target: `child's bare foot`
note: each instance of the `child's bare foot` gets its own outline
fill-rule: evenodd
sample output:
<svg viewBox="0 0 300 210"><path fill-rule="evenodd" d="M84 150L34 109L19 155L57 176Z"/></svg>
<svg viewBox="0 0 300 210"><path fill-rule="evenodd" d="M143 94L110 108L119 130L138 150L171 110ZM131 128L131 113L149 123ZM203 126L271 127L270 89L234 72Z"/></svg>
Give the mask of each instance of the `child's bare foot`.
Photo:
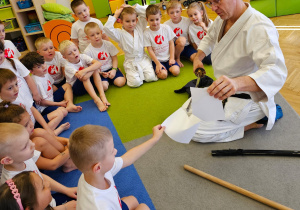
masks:
<svg viewBox="0 0 300 210"><path fill-rule="evenodd" d="M95 103L97 106L100 112L106 111L107 107L100 99L97 101L95 101Z"/></svg>
<svg viewBox="0 0 300 210"><path fill-rule="evenodd" d="M81 106L77 106L71 103L68 103L66 108L68 111L69 112L78 112L82 111L82 107Z"/></svg>
<svg viewBox="0 0 300 210"><path fill-rule="evenodd" d="M178 64L180 68L184 67L184 66L180 60L181 59L176 59L176 61Z"/></svg>
<svg viewBox="0 0 300 210"><path fill-rule="evenodd" d="M71 159L70 159L63 165L62 169L64 173L65 172L66 173L74 170L77 169L77 168Z"/></svg>
<svg viewBox="0 0 300 210"><path fill-rule="evenodd" d="M108 102L108 101L106 97L101 97L102 102L107 106L108 109L108 106L112 105Z"/></svg>
<svg viewBox="0 0 300 210"><path fill-rule="evenodd" d="M244 131L247 131L251 129L257 129L263 127L264 124L261 124L254 123L250 124L244 127Z"/></svg>
<svg viewBox="0 0 300 210"><path fill-rule="evenodd" d="M54 130L55 135L57 136L62 132L69 129L70 127L70 123L68 122L66 123L65 123L61 125L57 128Z"/></svg>

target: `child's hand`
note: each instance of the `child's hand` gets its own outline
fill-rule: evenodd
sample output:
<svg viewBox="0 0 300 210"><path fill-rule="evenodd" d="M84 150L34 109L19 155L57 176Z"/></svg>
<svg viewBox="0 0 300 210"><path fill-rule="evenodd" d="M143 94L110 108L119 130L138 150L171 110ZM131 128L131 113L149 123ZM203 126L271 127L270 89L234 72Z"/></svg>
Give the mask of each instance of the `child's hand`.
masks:
<svg viewBox="0 0 300 210"><path fill-rule="evenodd" d="M158 65L156 65L156 71L155 69L157 75L158 74L159 74L161 70L166 70L166 69L161 63Z"/></svg>
<svg viewBox="0 0 300 210"><path fill-rule="evenodd" d="M158 140L160 139L163 134L163 133L165 129L165 127L160 125L156 125L158 126L154 126L152 130L153 130L153 138L157 139Z"/></svg>
<svg viewBox="0 0 300 210"><path fill-rule="evenodd" d="M66 207L64 208L68 210L71 209L76 209L76 203L78 203L74 200L68 202L62 205Z"/></svg>
<svg viewBox="0 0 300 210"><path fill-rule="evenodd" d="M175 60L174 59L170 59L169 61L169 65L172 66L174 63L175 65Z"/></svg>
<svg viewBox="0 0 300 210"><path fill-rule="evenodd" d="M36 94L32 96L34 97L33 98L37 105L38 103L38 106L43 99L40 94Z"/></svg>
<svg viewBox="0 0 300 210"><path fill-rule="evenodd" d="M75 76L78 78L76 79L82 80L85 74L83 71L77 71L75 74Z"/></svg>
<svg viewBox="0 0 300 210"><path fill-rule="evenodd" d="M202 27L205 32L207 32L207 28L204 22L200 22L200 26Z"/></svg>
<svg viewBox="0 0 300 210"><path fill-rule="evenodd" d="M109 73L108 77L111 79L113 79L114 78L116 74L116 70L114 69L108 72Z"/></svg>
<svg viewBox="0 0 300 210"><path fill-rule="evenodd" d="M109 72L102 72L101 75L105 78L109 77Z"/></svg>
<svg viewBox="0 0 300 210"><path fill-rule="evenodd" d="M77 187L74 187L70 188L68 186L64 194L70 197L71 198L77 199Z"/></svg>
<svg viewBox="0 0 300 210"><path fill-rule="evenodd" d="M57 105L63 107L67 107L67 105L68 101L64 100L60 102L57 102Z"/></svg>
<svg viewBox="0 0 300 210"><path fill-rule="evenodd" d="M121 8L116 10L114 14L114 16L117 20L118 19L120 15L123 10L122 6Z"/></svg>

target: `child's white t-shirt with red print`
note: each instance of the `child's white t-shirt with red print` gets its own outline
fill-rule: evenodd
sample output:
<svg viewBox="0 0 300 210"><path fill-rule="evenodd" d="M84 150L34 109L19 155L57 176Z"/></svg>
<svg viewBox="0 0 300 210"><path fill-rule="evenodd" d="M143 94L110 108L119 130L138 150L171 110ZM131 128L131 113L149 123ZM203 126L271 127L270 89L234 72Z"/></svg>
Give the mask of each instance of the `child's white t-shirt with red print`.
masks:
<svg viewBox="0 0 300 210"><path fill-rule="evenodd" d="M180 37L185 37L187 41L186 42L185 46L189 45L188 39L188 35L189 25L192 23L190 19L186 17L180 17L182 18L180 22L176 24L172 22L172 20L170 19L163 24L169 25L175 34L176 35L175 39L179 38Z"/></svg>
<svg viewBox="0 0 300 210"><path fill-rule="evenodd" d="M193 23L189 27L189 34L191 42L191 43L195 43L198 47L201 41L204 37L206 34L206 33L201 26L198 26ZM207 28L209 28L211 25L213 21L211 19L210 22Z"/></svg>
<svg viewBox="0 0 300 210"><path fill-rule="evenodd" d="M5 52L5 57L9 58L13 58L18 59L21 55L21 54L13 43L9 40L4 40L4 49L5 47L4 54Z"/></svg>
<svg viewBox="0 0 300 210"><path fill-rule="evenodd" d="M54 84L58 84L63 81L64 77L63 73L61 69L61 68L65 66L65 62L66 62L64 58L63 57L60 52L55 51L55 55L52 61L45 61L45 63L46 63L49 75L53 78L54 82Z"/></svg>

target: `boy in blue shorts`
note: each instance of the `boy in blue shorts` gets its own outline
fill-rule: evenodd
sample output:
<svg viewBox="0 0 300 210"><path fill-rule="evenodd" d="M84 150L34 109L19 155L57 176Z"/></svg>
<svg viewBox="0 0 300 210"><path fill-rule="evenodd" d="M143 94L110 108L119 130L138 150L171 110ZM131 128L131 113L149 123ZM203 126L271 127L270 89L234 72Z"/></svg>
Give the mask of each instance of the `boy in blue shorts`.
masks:
<svg viewBox="0 0 300 210"><path fill-rule="evenodd" d="M161 18L160 8L156 5L149 5L146 10L146 18L148 22L150 27L144 31L144 47L146 47L152 60L153 67L159 79L166 79L168 75L168 71L172 73L173 76L177 76L180 72L180 68L178 64L174 58L174 43L173 39L176 35L168 25L160 24Z"/></svg>
<svg viewBox="0 0 300 210"><path fill-rule="evenodd" d="M181 56L186 58L192 61L193 63L194 56L195 58L197 52L189 42L189 37L188 33L189 29L189 25L192 23L190 19L186 17L181 16L182 10L181 3L177 1L170 1L167 5L167 12L171 19L165 22L164 24L169 25L172 29L176 35L175 39L175 59L179 66L181 67L185 66L181 63L180 58Z"/></svg>
<svg viewBox="0 0 300 210"><path fill-rule="evenodd" d="M37 109L41 112L43 116L48 114L60 107L61 107L66 116L68 112L80 112L82 109L82 107L73 104L73 97L72 88L69 84L65 84L58 88L53 85L54 79L48 74L46 62L45 64L44 57L40 55L36 52L29 52L20 60L24 65L27 68L32 72L32 76L43 99L39 105L36 105Z"/></svg>
<svg viewBox="0 0 300 210"><path fill-rule="evenodd" d="M90 43L85 50L84 53L85 54L100 62L102 64L100 68L101 72L100 71L102 83L105 92L108 88L109 84L112 83L117 87L121 87L125 85L126 81L125 77L122 73L118 68L118 61L117 57L118 49L110 42L102 39L102 32L98 24L94 23L95 22L90 22L85 26L84 30L87 36L90 41Z"/></svg>

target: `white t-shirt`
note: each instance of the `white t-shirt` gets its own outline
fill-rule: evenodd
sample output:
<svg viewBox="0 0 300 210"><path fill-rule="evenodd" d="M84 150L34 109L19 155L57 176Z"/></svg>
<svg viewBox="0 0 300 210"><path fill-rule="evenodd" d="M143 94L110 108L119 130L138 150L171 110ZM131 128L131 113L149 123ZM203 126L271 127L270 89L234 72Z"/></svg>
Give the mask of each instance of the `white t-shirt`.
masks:
<svg viewBox="0 0 300 210"><path fill-rule="evenodd" d="M53 79L54 80L54 84L59 84L62 80L63 82L64 77L63 73L61 69L61 68L65 66L65 62L66 62L64 58L63 57L60 52L55 51L55 55L52 61L45 61L45 62L47 66L48 72Z"/></svg>
<svg viewBox="0 0 300 210"><path fill-rule="evenodd" d="M35 76L37 75L32 75L33 80L34 80L38 90L43 99L51 101L54 101L53 96L53 90L52 85L54 81L52 77L47 73L43 76L45 77ZM43 106L36 104L36 107L39 112L41 112L48 106Z"/></svg>
<svg viewBox="0 0 300 210"><path fill-rule="evenodd" d="M117 55L118 51L118 50L111 42L104 40L103 41L102 47L98 48L93 47L90 43L83 53L91 57L96 60L100 61L102 65L101 66L101 71L105 71L111 69L112 67L112 60L111 56L113 56Z"/></svg>
<svg viewBox="0 0 300 210"><path fill-rule="evenodd" d="M186 42L185 46L189 45L188 38L188 33L189 25L192 23L190 19L186 17L182 17L181 21L178 23L177 24L173 23L171 19L167 20L169 21L164 22L164 24L169 25L175 34L176 35L175 39L179 38L180 36L185 37L187 41Z"/></svg>
<svg viewBox="0 0 300 210"><path fill-rule="evenodd" d="M144 47L146 47L151 46L156 56L159 61L164 62L168 61L170 57L169 46L169 41L173 39L176 35L168 25L161 24L159 30L155 31L153 31L149 28L147 28L144 32Z"/></svg>
<svg viewBox="0 0 300 210"><path fill-rule="evenodd" d="M93 58L92 58L89 56L84 54L80 54L80 61L76 64L71 63L67 61L66 64L65 68L66 82L72 85L73 87L73 85L77 79L75 75L76 72L85 68L92 64Z"/></svg>
<svg viewBox="0 0 300 210"><path fill-rule="evenodd" d="M87 183L84 178L83 173L81 176L78 183L77 200L77 204L76 209L79 210L93 209L94 210L121 210L121 201L116 187L113 178L114 174L115 175L119 172L123 165L123 160L121 157L117 157L113 166L112 169L105 174L105 178L110 182L110 188L103 190L101 190Z"/></svg>
<svg viewBox="0 0 300 210"><path fill-rule="evenodd" d="M9 40L4 40L4 44L5 52L4 50L5 56L5 57L18 59L21 55L21 54L13 43Z"/></svg>
<svg viewBox="0 0 300 210"><path fill-rule="evenodd" d="M103 29L103 25L101 21L97 19L93 18L90 19L90 20L86 22L81 22L83 21L78 20L72 25L71 32L71 39L78 39L79 43L79 48L81 52L83 52L90 42L87 38L85 33L84 30L86 24L90 22L94 22L98 24L102 32L103 33L104 33Z"/></svg>
<svg viewBox="0 0 300 210"><path fill-rule="evenodd" d="M195 43L198 47L201 41L204 37L206 34L206 33L201 26L198 26L193 23L189 26L189 34L191 42L191 43ZM209 28L213 22L211 19L210 22L207 28Z"/></svg>

